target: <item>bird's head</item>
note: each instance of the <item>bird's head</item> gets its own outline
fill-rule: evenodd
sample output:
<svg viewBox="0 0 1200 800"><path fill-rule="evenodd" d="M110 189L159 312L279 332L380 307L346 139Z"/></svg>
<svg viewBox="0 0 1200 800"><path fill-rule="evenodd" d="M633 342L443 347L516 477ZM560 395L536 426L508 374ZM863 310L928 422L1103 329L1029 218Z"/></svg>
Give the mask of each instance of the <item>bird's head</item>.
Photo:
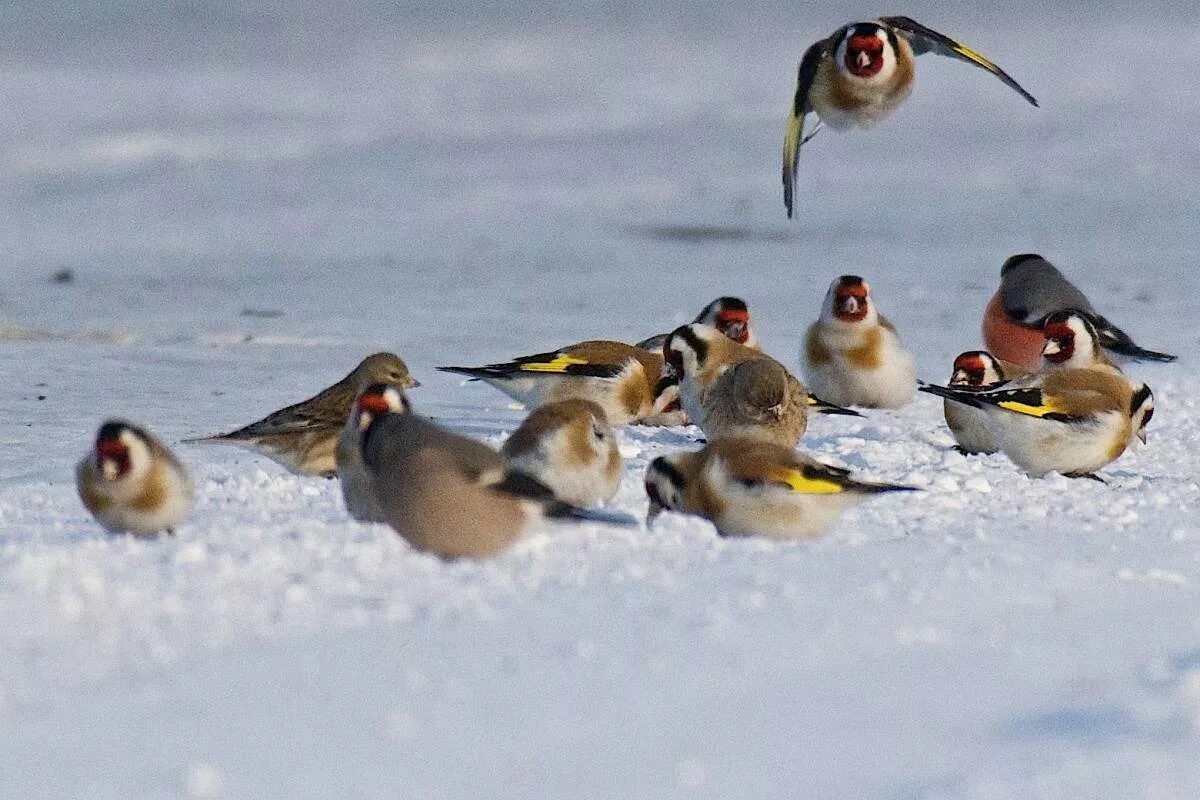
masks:
<svg viewBox="0 0 1200 800"><path fill-rule="evenodd" d="M141 474L147 469L152 458L148 434L131 424L116 420L109 420L102 425L97 434L93 451L93 455L97 472L105 481L117 481L132 475Z"/></svg>
<svg viewBox="0 0 1200 800"><path fill-rule="evenodd" d="M997 360L988 351L967 351L957 356L954 362L952 377L949 382L949 386L968 387L987 387L1004 381L1002 370Z"/></svg>
<svg viewBox="0 0 1200 800"><path fill-rule="evenodd" d="M888 59L886 54L895 48L891 43L888 30L877 22L863 22L848 26L838 49L838 68L854 77L867 79L875 77L883 70Z"/></svg>
<svg viewBox="0 0 1200 800"><path fill-rule="evenodd" d="M357 397L352 412L352 423L359 432L365 431L376 416L388 413L411 413L411 404L400 385L392 383L375 383L364 388Z"/></svg>
<svg viewBox="0 0 1200 800"><path fill-rule="evenodd" d="M1096 360L1097 354L1097 336L1094 326L1086 317L1077 311L1068 310L1052 313L1042 322L1043 341L1042 356L1047 364L1057 366L1087 366Z"/></svg>
<svg viewBox="0 0 1200 800"><path fill-rule="evenodd" d="M648 528L663 510L679 510L684 489L685 479L683 474L673 461L672 456L661 456L656 458L648 465L645 475L644 484L649 503L646 524Z"/></svg>
<svg viewBox="0 0 1200 800"><path fill-rule="evenodd" d="M825 313L831 315L833 319L847 323L855 323L862 322L874 315L870 298L869 286L861 277L854 275L843 275L832 283L827 294Z"/></svg>
<svg viewBox="0 0 1200 800"><path fill-rule="evenodd" d="M1146 428L1154 414L1154 395L1148 386L1141 384L1139 389L1134 392L1131 402L1131 422L1136 436L1144 445L1147 440Z"/></svg>
<svg viewBox="0 0 1200 800"><path fill-rule="evenodd" d="M747 305L744 300L736 297L725 296L712 301L697 317L695 322L712 326L730 339L740 344L747 345L752 341L753 335L750 328L750 317Z"/></svg>

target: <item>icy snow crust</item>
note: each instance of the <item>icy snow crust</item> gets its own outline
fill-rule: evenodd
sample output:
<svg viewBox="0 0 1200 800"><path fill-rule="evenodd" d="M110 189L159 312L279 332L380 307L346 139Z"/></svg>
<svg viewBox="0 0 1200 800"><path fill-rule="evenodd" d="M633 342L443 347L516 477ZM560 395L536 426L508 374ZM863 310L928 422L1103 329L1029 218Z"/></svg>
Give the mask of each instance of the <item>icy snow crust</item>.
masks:
<svg viewBox="0 0 1200 800"><path fill-rule="evenodd" d="M131 12L23 5L0 32L0 252L0 416L0 798L526 797L1169 798L1200 796L1200 561L1195 244L1200 194L1194 132L1200 97L1193 75L1200 33L1173 23L1190 5L1135 17L1119 6L1052 10L1039 3L971 13L919 1L897 10L963 39L1007 69L1043 102L1039 111L978 69L925 56L908 105L869 133L821 133L801 153L798 224L785 224L778 177L779 148L797 60L809 42L848 20L841 4L656 4L653 12L609 4L265 5L230 13L164 4ZM978 345L978 318L1008 254L1042 251L1144 345L1181 354L1179 364L1133 367L1157 394L1149 446L1104 470L1109 483L1023 477L1005 458L956 455L936 400L922 396L901 411L814 420L803 447L874 479L922 485L920 496L882 498L846 513L825 538L808 544L718 539L704 521L666 514L653 530L547 525L492 562L448 564L411 551L389 528L349 522L334 482L289 476L264 459L229 448L177 447L198 480L198 506L176 537L149 542L105 535L76 500L70 472L104 415L123 414L171 441L233 427L316 392L377 348L400 352L423 384L413 403L454 429L498 443L521 419L499 392L433 371L435 364L487 362L589 338L639 339L684 321L719 293L745 297L766 349L792 366L828 281L842 272L862 273L914 352L923 378L944 381L955 353ZM615 508L644 514L640 476L649 458L693 443L696 430L629 428L620 433L627 471Z"/></svg>

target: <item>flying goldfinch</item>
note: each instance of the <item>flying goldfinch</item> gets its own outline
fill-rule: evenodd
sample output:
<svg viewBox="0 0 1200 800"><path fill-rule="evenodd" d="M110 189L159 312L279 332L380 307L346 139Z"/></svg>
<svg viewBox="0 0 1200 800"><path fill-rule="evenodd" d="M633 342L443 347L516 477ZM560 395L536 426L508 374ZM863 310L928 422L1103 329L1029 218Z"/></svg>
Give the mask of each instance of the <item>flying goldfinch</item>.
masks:
<svg viewBox="0 0 1200 800"><path fill-rule="evenodd" d="M804 126L806 114L815 112L821 123L837 131L854 127L869 128L895 111L910 94L915 74L915 56L930 52L964 61L988 71L1036 107L1037 101L1000 67L972 49L907 17L898 16L844 25L827 38L810 45L800 62L796 89L788 120L783 149L783 176L784 200L789 219L793 216L798 159L801 146L812 134L805 136Z"/></svg>

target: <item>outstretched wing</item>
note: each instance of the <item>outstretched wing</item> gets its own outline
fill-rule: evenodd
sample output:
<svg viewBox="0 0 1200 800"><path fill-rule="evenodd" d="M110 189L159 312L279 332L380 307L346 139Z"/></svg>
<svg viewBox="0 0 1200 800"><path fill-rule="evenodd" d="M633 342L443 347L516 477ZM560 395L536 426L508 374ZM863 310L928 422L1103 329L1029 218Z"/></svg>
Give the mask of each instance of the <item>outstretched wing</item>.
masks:
<svg viewBox="0 0 1200 800"><path fill-rule="evenodd" d="M788 218L793 218L794 194L795 184L797 175L799 150L804 140L804 118L811 109L809 102L809 93L816 75L821 58L825 55L828 40L822 40L809 47L799 65L796 91L788 119L783 149L782 179L784 191L784 200Z"/></svg>
<svg viewBox="0 0 1200 800"><path fill-rule="evenodd" d="M881 22L892 27L908 41L915 54L920 55L929 52L965 61L988 71L1035 106L1039 105L1036 99L1001 68L978 52L906 16L882 17Z"/></svg>

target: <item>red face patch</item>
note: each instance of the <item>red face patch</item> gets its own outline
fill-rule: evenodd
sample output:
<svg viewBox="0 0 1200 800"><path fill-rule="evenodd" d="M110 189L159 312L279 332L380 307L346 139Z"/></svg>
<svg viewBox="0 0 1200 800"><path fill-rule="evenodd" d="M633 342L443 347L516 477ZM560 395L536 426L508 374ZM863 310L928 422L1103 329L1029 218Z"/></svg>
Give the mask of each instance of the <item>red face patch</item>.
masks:
<svg viewBox="0 0 1200 800"><path fill-rule="evenodd" d="M1055 323L1046 326L1043 330L1043 335L1046 342L1054 342L1058 347L1058 351L1054 353L1043 353L1046 360L1056 364L1065 362L1073 356L1075 348L1074 343L1075 333L1066 323Z"/></svg>
<svg viewBox="0 0 1200 800"><path fill-rule="evenodd" d="M380 414L388 412L391 410L385 397L381 394L363 394L358 401L358 406L360 410L369 412L375 414Z"/></svg>
<svg viewBox="0 0 1200 800"><path fill-rule="evenodd" d="M125 443L118 438L106 438L97 440L95 449L97 466L104 474L106 463L114 466L115 477L120 477L126 474L130 468L129 450Z"/></svg>
<svg viewBox="0 0 1200 800"><path fill-rule="evenodd" d="M879 73L883 65L883 54L884 46L882 41L874 35L866 36L855 35L847 39L844 61L845 68L852 74L859 77L871 77Z"/></svg>
<svg viewBox="0 0 1200 800"><path fill-rule="evenodd" d="M957 358L953 368L955 373L962 373L967 385L978 386L983 384L986 373L986 364L978 355L967 355Z"/></svg>
<svg viewBox="0 0 1200 800"><path fill-rule="evenodd" d="M868 312L869 304L867 287L861 283L853 285L837 285L833 305L834 314L839 319L850 322L857 322L865 318Z"/></svg>
<svg viewBox="0 0 1200 800"><path fill-rule="evenodd" d="M716 328L729 338L743 344L749 337L749 331L748 327L749 315L747 311L735 310L728 310L718 313Z"/></svg>

